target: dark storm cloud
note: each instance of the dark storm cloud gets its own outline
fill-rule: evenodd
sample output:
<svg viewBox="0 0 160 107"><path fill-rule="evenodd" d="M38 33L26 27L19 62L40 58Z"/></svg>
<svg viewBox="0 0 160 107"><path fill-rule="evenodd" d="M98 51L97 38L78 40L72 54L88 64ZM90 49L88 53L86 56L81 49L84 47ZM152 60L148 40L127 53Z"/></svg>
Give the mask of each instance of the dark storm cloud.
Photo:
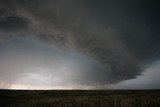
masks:
<svg viewBox="0 0 160 107"><path fill-rule="evenodd" d="M0 23L0 29L3 31L7 31L5 32L10 31L21 30L25 28L26 28L27 24L27 22L21 18L20 17L16 17L12 16L13 17L9 17L1 18Z"/></svg>
<svg viewBox="0 0 160 107"><path fill-rule="evenodd" d="M149 62L154 61L159 55L160 50L159 48L160 44L159 29L160 22L159 21L160 16L158 12L159 8L156 1L149 1L138 0L130 2L126 0L122 0L121 2L110 1L87 0L89 1L67 0L31 0L33 1L25 0L0 0L0 32L2 33L0 38L8 38L16 36L19 33L26 35L28 34L35 35L40 40L53 43L63 48L67 48L89 55L103 65L104 67L88 71L87 70L83 77L77 82L88 83L92 81L96 83L112 83L133 78L141 74L143 66Z"/></svg>
<svg viewBox="0 0 160 107"><path fill-rule="evenodd" d="M93 2L92 5L90 5L91 1L87 3L89 4L88 5L92 7L93 11L97 11L92 13L97 17L102 20L102 22L107 26L105 27L110 27L114 29L116 33L115 32L115 36L121 40L125 45L126 43L126 50L137 59L142 62L148 60L146 61L152 62L152 61L154 57L154 60L159 57L159 53L160 41L159 43L160 37L160 31L159 33L160 25L160 17L159 10L160 10L159 6L160 2L157 0L152 0L154 1L148 0L138 0L132 1L128 0L116 1L101 1L97 3L97 1Z"/></svg>

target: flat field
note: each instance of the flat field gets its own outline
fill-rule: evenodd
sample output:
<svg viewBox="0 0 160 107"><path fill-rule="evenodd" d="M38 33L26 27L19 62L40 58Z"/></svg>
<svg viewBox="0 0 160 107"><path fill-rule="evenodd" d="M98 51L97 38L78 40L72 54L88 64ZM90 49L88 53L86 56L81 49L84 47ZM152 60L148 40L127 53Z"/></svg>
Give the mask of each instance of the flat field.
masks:
<svg viewBox="0 0 160 107"><path fill-rule="evenodd" d="M160 107L160 90L0 90L0 107Z"/></svg>

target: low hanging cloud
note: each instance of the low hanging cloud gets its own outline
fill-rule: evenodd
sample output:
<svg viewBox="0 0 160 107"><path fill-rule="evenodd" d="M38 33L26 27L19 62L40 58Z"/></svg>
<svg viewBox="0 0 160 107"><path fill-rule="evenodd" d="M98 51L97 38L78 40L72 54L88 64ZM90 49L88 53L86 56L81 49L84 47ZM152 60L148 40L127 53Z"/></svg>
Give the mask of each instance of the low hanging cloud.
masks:
<svg viewBox="0 0 160 107"><path fill-rule="evenodd" d="M103 1L101 2L97 0L93 1L63 0L31 0L33 1L25 0L0 0L0 41L2 42L14 38L26 36L33 36L39 39L40 41L52 43L63 50L64 49L70 49L80 53L82 53L91 57L103 66L96 69L84 72L82 77L77 78L77 82L84 83L89 83L93 81L98 84L113 83L119 82L124 80L136 78L143 71L143 67L155 61L159 56L160 49L159 48L160 45L159 40L160 40L159 33L159 22L158 18L153 18L150 16L156 16L160 18L159 13L153 13L157 7L151 7L150 11L148 7L150 3L148 0L143 6L143 0L132 2L123 2ZM96 2L98 3L96 6Z"/></svg>

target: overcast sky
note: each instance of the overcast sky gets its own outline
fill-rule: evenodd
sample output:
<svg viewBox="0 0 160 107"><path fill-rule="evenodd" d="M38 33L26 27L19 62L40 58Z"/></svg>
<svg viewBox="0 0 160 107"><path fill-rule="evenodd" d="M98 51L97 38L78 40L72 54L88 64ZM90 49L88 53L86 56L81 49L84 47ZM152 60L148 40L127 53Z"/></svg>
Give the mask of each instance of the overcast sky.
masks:
<svg viewBox="0 0 160 107"><path fill-rule="evenodd" d="M160 41L160 9L158 0L115 0L117 1L109 0L33 0L0 0L0 88L17 89L160 89L160 78L158 77L160 73Z"/></svg>

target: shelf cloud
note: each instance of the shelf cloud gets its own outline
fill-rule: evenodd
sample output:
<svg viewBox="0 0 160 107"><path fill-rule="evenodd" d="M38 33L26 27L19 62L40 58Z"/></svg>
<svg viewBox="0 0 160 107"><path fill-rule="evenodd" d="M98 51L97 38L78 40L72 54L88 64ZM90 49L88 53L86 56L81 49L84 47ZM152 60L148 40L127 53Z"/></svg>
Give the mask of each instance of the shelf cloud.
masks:
<svg viewBox="0 0 160 107"><path fill-rule="evenodd" d="M139 0L131 1L123 0L115 2L110 0L105 1L91 0L29 0L0 0L0 43L3 44L7 42L15 41L18 38L35 38L43 44L48 43L63 51L69 50L69 52L74 52L79 54L84 55L89 57L88 62L91 61L92 63L88 69L80 70L78 76L72 76L73 80L74 81L79 84L88 84L93 83L97 84L116 83L129 79L133 79L142 74L145 68L154 62L159 58L160 54L160 34L159 30L160 26L160 14L158 13L159 7L157 1L143 0ZM0 75L3 76L4 72L0 69ZM77 71L82 68L77 67ZM84 62L87 60L83 60ZM50 72L54 74L54 72Z"/></svg>

